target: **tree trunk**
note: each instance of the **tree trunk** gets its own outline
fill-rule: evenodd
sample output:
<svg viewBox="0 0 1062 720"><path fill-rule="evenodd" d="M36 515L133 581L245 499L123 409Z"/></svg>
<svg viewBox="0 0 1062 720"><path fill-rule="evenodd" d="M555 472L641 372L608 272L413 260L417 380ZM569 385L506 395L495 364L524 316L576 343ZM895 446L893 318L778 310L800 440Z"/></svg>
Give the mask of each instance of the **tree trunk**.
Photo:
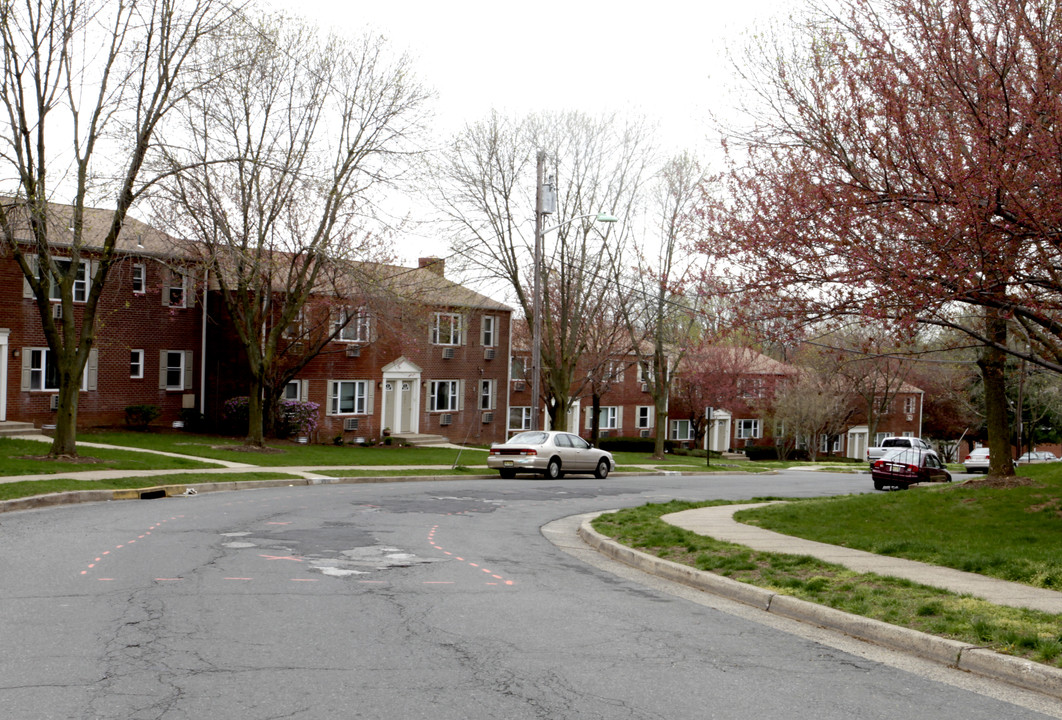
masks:
<svg viewBox="0 0 1062 720"><path fill-rule="evenodd" d="M74 378L67 381L61 381L59 386L55 433L49 453L49 457L72 456L77 456L76 441L76 426L80 384L80 374L69 367L65 368L60 367L60 375L73 374ZM63 363L68 366L72 365L76 366L76 358Z"/></svg>
<svg viewBox="0 0 1062 720"><path fill-rule="evenodd" d="M653 458L662 460L665 456L665 445L667 430L667 411L654 406L656 432L654 445Z"/></svg>
<svg viewBox="0 0 1062 720"><path fill-rule="evenodd" d="M251 446L260 447L264 445L263 429L264 425L264 413L261 381L251 377L248 390L248 429L245 444Z"/></svg>
<svg viewBox="0 0 1062 720"><path fill-rule="evenodd" d="M1006 353L994 347L986 346L982 351L977 363L981 371L984 388L985 410L985 418L990 458L989 476L1005 477L1015 475L1010 444L1011 435L1007 417L1007 404L1005 376ZM993 311L989 311L986 317L986 333L989 339L1000 344L1005 344L1007 337L1007 322Z"/></svg>
<svg viewBox="0 0 1062 720"><path fill-rule="evenodd" d="M600 428L600 410L601 406L600 401L600 395L596 391L592 396L591 421L591 444L599 448Z"/></svg>

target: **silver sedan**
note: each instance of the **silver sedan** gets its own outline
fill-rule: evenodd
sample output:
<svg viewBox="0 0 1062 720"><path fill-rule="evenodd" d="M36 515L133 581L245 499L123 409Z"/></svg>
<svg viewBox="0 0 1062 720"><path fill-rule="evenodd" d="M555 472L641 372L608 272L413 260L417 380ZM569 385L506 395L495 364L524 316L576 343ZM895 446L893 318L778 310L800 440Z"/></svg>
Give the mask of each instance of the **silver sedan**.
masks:
<svg viewBox="0 0 1062 720"><path fill-rule="evenodd" d="M568 473L591 473L599 479L605 478L616 465L611 453L593 447L578 435L557 431L529 431L517 434L504 443L491 446L487 462L488 469L498 469L502 478L513 478L519 472L540 473L551 479L559 478Z"/></svg>

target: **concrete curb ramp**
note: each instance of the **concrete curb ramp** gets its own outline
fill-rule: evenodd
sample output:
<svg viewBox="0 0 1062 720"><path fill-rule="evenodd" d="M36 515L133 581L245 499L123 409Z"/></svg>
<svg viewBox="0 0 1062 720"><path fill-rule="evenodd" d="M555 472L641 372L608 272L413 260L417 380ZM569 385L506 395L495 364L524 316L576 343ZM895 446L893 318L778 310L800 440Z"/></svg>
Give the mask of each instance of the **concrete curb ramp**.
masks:
<svg viewBox="0 0 1062 720"><path fill-rule="evenodd" d="M589 518L581 524L578 532L583 541L603 554L647 573L795 620L842 632L853 637L919 656L951 667L1000 680L1054 697L1062 697L1062 670L965 643L935 636L844 612L663 559L629 548L593 530Z"/></svg>

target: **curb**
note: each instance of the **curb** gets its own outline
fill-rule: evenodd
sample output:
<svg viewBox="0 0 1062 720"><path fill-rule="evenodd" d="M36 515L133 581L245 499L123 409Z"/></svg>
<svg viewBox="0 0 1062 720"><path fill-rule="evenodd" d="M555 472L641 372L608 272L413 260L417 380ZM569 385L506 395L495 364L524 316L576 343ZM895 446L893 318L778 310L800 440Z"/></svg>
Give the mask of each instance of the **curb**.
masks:
<svg viewBox="0 0 1062 720"><path fill-rule="evenodd" d="M359 484L499 479L497 474L478 475L436 475L332 477L323 476L314 478L294 477L286 479L235 481L154 486L142 488L59 492L0 501L0 514L11 512L74 504L184 496L187 489L194 489L196 493L221 492L266 488L336 484ZM267 468L262 471L284 472L284 467ZM635 474L647 475L660 473L624 473L611 473L621 475Z"/></svg>
<svg viewBox="0 0 1062 720"><path fill-rule="evenodd" d="M426 475L422 476L372 476L344 478L323 477L317 478L294 477L286 479L234 481L155 486L140 488L58 492L0 501L0 514L17 511L94 502L182 497L188 489L194 489L196 493L221 492L280 487L340 484L356 484L452 480L456 478L465 479L494 479L495 475L439 476Z"/></svg>
<svg viewBox="0 0 1062 720"><path fill-rule="evenodd" d="M1053 697L1062 697L1062 670L1004 654L979 646L935 636L827 607L663 559L627 547L599 533L590 526L592 518L583 521L578 530L579 537L592 548L611 558L647 573L795 620L838 631L852 637L918 656L957 669L989 677Z"/></svg>

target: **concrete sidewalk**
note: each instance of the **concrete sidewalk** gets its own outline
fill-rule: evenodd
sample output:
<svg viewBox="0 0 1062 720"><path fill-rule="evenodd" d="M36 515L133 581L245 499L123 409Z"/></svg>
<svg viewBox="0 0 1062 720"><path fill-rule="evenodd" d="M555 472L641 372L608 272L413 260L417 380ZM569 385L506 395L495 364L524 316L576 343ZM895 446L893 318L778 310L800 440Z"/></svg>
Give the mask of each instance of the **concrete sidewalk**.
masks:
<svg viewBox="0 0 1062 720"><path fill-rule="evenodd" d="M736 522L733 518L734 513L747 508L760 507L770 503L758 503L700 508L666 515L661 519L678 527L717 539L742 545L761 551L810 556L858 571L908 579L918 583L980 598L996 604L1062 614L1062 593L914 561L871 553L794 537Z"/></svg>

